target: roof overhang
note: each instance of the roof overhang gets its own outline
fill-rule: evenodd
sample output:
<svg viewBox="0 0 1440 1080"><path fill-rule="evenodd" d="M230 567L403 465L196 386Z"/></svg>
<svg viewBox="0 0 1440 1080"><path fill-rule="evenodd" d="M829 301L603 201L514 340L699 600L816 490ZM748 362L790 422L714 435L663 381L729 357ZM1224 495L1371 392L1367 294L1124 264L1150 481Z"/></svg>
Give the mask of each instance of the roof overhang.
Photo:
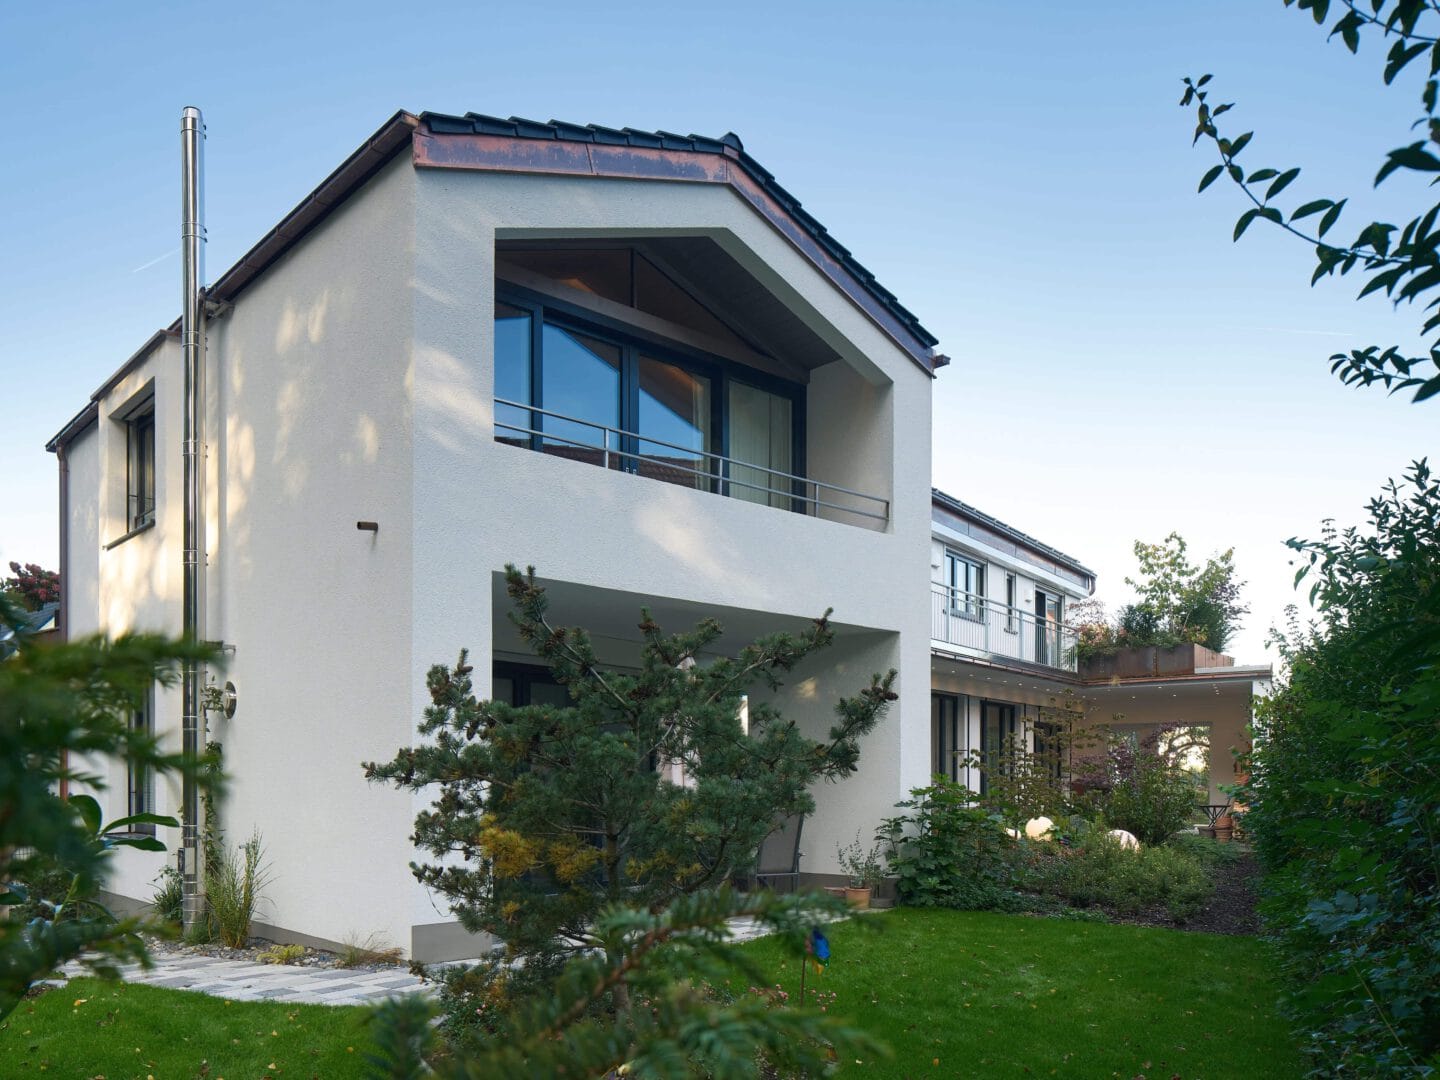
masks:
<svg viewBox="0 0 1440 1080"><path fill-rule="evenodd" d="M757 212L929 375L949 361L934 350L937 340L811 215L744 150L739 138L731 133L720 139L566 124L495 118L472 113L463 117L423 113L413 140L416 167L726 185Z"/></svg>
<svg viewBox="0 0 1440 1080"><path fill-rule="evenodd" d="M933 349L938 340L792 197L747 153L733 133L720 140L549 122L544 124L512 118L504 121L471 113L462 117L398 110L278 223L205 291L208 305L229 303L389 162L408 149L417 168L446 168L724 184L744 199L803 254L929 375L950 361ZM46 444L54 452L94 422L98 400L152 351L164 336L179 333L179 320L157 333L91 396L91 401Z"/></svg>

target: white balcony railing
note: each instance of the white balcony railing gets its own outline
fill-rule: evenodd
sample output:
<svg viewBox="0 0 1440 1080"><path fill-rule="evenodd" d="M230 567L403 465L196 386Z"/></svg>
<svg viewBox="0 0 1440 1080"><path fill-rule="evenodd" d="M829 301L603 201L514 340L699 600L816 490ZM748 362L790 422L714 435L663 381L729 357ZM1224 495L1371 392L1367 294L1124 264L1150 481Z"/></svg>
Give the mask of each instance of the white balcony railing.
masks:
<svg viewBox="0 0 1440 1080"><path fill-rule="evenodd" d="M883 528L889 517L889 500L836 485L676 444L520 403L497 398L496 440L610 469L634 473L685 487L831 519L856 518L873 528ZM505 414L529 416L528 425L502 419ZM558 434L556 429L571 431L569 435Z"/></svg>
<svg viewBox="0 0 1440 1080"><path fill-rule="evenodd" d="M1010 606L992 599L939 584L932 584L932 640L1002 659L1011 659L1071 671L1076 670L1076 630L1057 621L1037 617L1033 612Z"/></svg>

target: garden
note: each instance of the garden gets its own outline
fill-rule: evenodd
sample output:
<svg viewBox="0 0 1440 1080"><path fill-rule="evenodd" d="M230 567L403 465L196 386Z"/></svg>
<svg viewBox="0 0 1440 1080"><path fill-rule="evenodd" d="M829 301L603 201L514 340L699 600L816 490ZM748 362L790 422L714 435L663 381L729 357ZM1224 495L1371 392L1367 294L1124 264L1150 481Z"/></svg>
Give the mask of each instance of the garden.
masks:
<svg viewBox="0 0 1440 1080"><path fill-rule="evenodd" d="M95 901L114 851L158 842L129 827L172 819L102 821L95 800L54 794L86 755L113 754L166 775L191 775L221 806L222 759L174 756L125 721L130 701L205 651L144 636L19 649L0 668L0 784L13 813L0 820L1 903L22 916L0 920L0 1059L7 1075L206 1076L608 1076L797 1076L866 1071L879 1075L1255 1076L1428 1074L1436 1058L1435 725L1434 547L1440 492L1423 467L1371 507L1376 531L1298 543L1325 601L1345 618L1287 639L1290 676L1260 717L1244 822L1266 875L1262 909L1280 952L1253 936L1254 867L1244 848L1195 835L1184 733L1160 729L1139 738L1052 717L1042 752L1013 741L982 761L983 795L942 779L916 791L845 856L859 886L894 885L899 910L856 916L841 897L733 890L776 817L811 812L810 786L855 773L861 742L894 700L894 673L879 673L837 703L827 739L809 739L757 700L741 732L738 702L757 683L771 687L833 636L824 616L805 635L772 635L708 665L688 663L721 633L713 622L671 636L645 618L642 667L621 673L600 666L584 630L553 625L534 573L508 575L518 629L572 696L569 708L515 706L474 697L466 659L431 670L423 743L364 769L371 779L435 797L415 826L428 862L414 868L466 926L504 941L503 954L437 974L432 996L398 998L373 1011L244 1002L79 977L55 988L55 969L77 961L102 977L147 954L148 919L113 917ZM258 842L214 851L211 913L192 934L237 937L264 873ZM655 758L683 763L695 786L670 785L652 765ZM730 938L738 919L767 933L739 947ZM1067 784L1045 755L1064 753Z"/></svg>

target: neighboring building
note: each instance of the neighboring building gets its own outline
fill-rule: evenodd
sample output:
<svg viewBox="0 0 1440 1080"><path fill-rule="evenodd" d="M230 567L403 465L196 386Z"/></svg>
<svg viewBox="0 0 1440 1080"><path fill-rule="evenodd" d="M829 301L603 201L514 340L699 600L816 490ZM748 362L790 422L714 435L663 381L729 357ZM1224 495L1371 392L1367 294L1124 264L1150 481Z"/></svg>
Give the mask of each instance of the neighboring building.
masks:
<svg viewBox="0 0 1440 1080"><path fill-rule="evenodd" d="M639 607L678 630L709 614L727 627L720 649L833 609L838 640L783 692L781 707L813 734L824 735L834 698L895 667L900 699L863 747L863 777L816 790L817 812L805 828L806 872L837 872L836 846L870 830L929 775L930 616L922 576L929 543L931 378L944 362L931 335L728 135L719 140L559 124L398 112L212 287L203 388L203 636L225 649L235 715L207 717L232 780L223 816L232 842L260 830L274 871L259 929L273 938L331 943L378 932L423 961L475 955L484 943L468 936L407 873L413 815L427 800L364 782L359 762L388 759L415 739L428 668L470 648L477 694L540 702L556 692L512 633L501 574L506 563L533 564L548 584L556 618L590 628L605 660L621 666L637 654ZM153 335L50 443L61 463L64 632L180 631L182 583L182 371L176 327ZM107 815L178 809L180 790L110 767ZM147 900L164 856L125 851L112 884L119 897ZM159 689L136 719L178 746L179 692Z"/></svg>
<svg viewBox="0 0 1440 1080"><path fill-rule="evenodd" d="M1269 692L1270 666L1236 667L1231 659L1192 645L1165 655L1076 663L1076 633L1066 618L1070 606L1095 592L1095 574L1075 559L937 490L932 492L931 597L932 677L931 770L981 791L986 779L973 762L998 755L1009 739L1033 751L1070 713L1079 727L1101 725L1142 734L1165 724L1201 729L1208 738L1209 803L1218 805L1228 800L1221 788L1235 782L1233 751L1248 751L1253 699Z"/></svg>
<svg viewBox="0 0 1440 1080"><path fill-rule="evenodd" d="M47 602L37 609L25 613L19 630L23 634L36 635L41 641L56 633L60 604L56 602ZM17 630L7 625L0 625L0 660L10 655L14 649L14 640Z"/></svg>

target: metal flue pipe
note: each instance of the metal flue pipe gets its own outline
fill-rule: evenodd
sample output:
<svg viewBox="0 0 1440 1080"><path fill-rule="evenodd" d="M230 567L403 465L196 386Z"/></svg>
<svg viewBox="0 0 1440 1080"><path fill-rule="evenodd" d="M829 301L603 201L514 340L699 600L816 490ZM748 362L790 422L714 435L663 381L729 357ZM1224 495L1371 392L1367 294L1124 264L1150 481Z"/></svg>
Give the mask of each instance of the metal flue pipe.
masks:
<svg viewBox="0 0 1440 1080"><path fill-rule="evenodd" d="M203 119L199 108L185 107L182 114L182 238L182 300L181 339L184 373L183 467L183 637L194 644L203 640L201 613L203 554L201 483L203 464L201 456L203 409L202 385L204 354L203 259L204 233L202 187ZM203 871L199 829L199 793L196 778L188 774L183 781L181 863L184 896L183 919L187 929L204 916L201 884ZM182 747L185 755L197 758L202 749L201 669L197 661L186 660L182 670Z"/></svg>

